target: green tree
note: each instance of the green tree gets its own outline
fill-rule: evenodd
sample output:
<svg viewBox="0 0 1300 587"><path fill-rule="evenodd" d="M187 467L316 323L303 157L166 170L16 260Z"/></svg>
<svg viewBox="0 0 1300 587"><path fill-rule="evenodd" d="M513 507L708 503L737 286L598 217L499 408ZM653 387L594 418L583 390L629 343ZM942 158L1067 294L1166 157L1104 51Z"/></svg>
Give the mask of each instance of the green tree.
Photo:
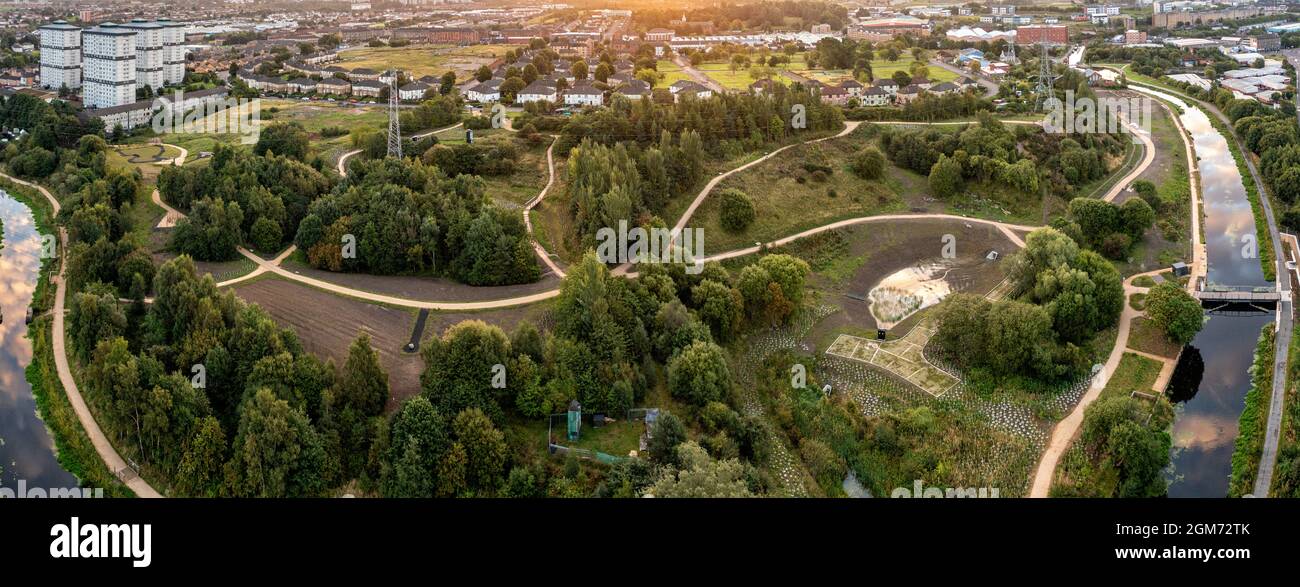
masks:
<svg viewBox="0 0 1300 587"><path fill-rule="evenodd" d="M929 175L929 185L931 192L941 199L949 199L959 194L963 185L963 173L961 163L954 158L950 158L941 154L938 160L931 169Z"/></svg>
<svg viewBox="0 0 1300 587"><path fill-rule="evenodd" d="M181 495L197 497L219 497L222 488L223 474L223 461L227 447L225 434L218 420L211 415L200 420L193 435L187 440L183 448L183 455L175 477L175 485L177 492Z"/></svg>
<svg viewBox="0 0 1300 587"><path fill-rule="evenodd" d="M687 441L677 447L678 459L681 469L669 469L647 492L658 497L673 498L740 498L753 496L746 482L745 466L735 459L713 460L701 446L693 441Z"/></svg>
<svg viewBox="0 0 1300 587"><path fill-rule="evenodd" d="M647 449L648 454L651 460L657 463L667 465L674 465L678 463L677 447L687 440L686 430L680 419L673 414L665 411L661 413L651 428Z"/></svg>
<svg viewBox="0 0 1300 587"><path fill-rule="evenodd" d="M266 217L260 217L254 223L250 231L250 238L254 246L260 251L264 253L273 253L278 251L283 237L280 224Z"/></svg>
<svg viewBox="0 0 1300 587"><path fill-rule="evenodd" d="M310 147L309 135L300 123L291 122L289 123L274 123L261 130L254 148L254 153L260 157L270 152L282 156L290 157L299 161L305 161Z"/></svg>
<svg viewBox="0 0 1300 587"><path fill-rule="evenodd" d="M502 484L505 464L508 457L508 449L502 433L496 429L491 420L478 408L471 408L458 413L452 425L455 442L453 446L463 447L465 458L465 478L469 487L481 492L493 492Z"/></svg>
<svg viewBox="0 0 1300 587"><path fill-rule="evenodd" d="M710 402L728 397L732 381L730 372L721 348L710 342L696 341L679 352L668 364L668 387L673 396L697 406L703 406Z"/></svg>
<svg viewBox="0 0 1300 587"><path fill-rule="evenodd" d="M292 409L285 401L276 399L269 390L262 389L254 393L243 408L238 431L233 446L233 457L226 467L228 490L231 495L239 497L306 497L319 495L324 490L324 476L325 452L316 433L302 412Z"/></svg>
<svg viewBox="0 0 1300 587"><path fill-rule="evenodd" d="M1189 344L1204 325L1204 312L1199 302L1175 282L1165 281L1150 289L1145 301L1147 315L1157 327L1161 328L1172 341L1181 345Z"/></svg>

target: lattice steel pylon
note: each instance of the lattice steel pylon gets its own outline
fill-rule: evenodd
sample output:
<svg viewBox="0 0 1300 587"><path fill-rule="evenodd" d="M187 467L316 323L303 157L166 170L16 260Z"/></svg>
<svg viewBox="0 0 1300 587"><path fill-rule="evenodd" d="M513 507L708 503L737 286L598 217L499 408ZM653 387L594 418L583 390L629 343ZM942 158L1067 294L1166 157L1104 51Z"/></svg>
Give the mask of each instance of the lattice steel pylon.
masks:
<svg viewBox="0 0 1300 587"><path fill-rule="evenodd" d="M394 71L390 84L390 90L388 114L389 118L388 129L387 155L391 157L402 158L401 131L399 117L399 109L400 97L398 88L396 84L397 80L397 75Z"/></svg>
<svg viewBox="0 0 1300 587"><path fill-rule="evenodd" d="M1042 51L1039 63L1038 83L1035 89L1036 99L1036 109L1043 109L1047 101L1054 96L1053 84L1054 78L1048 45L1045 41L1040 43Z"/></svg>

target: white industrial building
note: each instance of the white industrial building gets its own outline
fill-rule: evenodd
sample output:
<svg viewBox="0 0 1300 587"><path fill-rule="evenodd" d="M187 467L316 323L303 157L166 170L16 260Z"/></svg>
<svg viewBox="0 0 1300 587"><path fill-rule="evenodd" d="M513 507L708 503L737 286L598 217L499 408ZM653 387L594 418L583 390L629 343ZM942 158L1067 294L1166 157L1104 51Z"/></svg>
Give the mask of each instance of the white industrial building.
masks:
<svg viewBox="0 0 1300 587"><path fill-rule="evenodd" d="M136 90L136 31L109 22L82 32L83 50L83 104L88 108L105 108L119 106L135 102Z"/></svg>
<svg viewBox="0 0 1300 587"><path fill-rule="evenodd" d="M82 33L81 29L61 19L40 27L40 85L46 88L57 89L65 86L70 89L81 88L81 53Z"/></svg>
<svg viewBox="0 0 1300 587"><path fill-rule="evenodd" d="M157 90L165 85L164 60L165 55L163 41L164 28L159 24L141 19L135 19L130 22L122 24L120 28L136 31L135 42L136 88L142 88L147 86L153 90Z"/></svg>

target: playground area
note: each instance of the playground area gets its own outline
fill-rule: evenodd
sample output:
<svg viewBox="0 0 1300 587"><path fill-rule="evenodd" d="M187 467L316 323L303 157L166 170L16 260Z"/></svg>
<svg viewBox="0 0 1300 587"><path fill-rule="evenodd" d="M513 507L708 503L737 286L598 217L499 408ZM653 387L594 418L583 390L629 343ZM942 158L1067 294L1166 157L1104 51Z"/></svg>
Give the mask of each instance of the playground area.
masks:
<svg viewBox="0 0 1300 587"><path fill-rule="evenodd" d="M913 384L933 397L941 397L960 382L956 377L930 363L922 353L934 331L927 321L916 325L902 338L884 341L877 341L843 333L825 350L827 354L865 363L886 371Z"/></svg>

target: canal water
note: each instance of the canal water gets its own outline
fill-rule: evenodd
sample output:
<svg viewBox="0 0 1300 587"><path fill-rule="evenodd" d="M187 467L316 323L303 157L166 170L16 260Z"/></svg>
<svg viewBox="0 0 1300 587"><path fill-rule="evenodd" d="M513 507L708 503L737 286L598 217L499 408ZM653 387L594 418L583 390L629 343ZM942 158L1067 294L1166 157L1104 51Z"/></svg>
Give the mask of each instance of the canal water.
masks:
<svg viewBox="0 0 1300 587"><path fill-rule="evenodd" d="M1242 313L1238 315L1208 314L1209 320L1185 352L1176 378L1184 388L1170 390L1178 410L1173 427L1172 478L1168 493L1172 497L1222 497L1227 494L1234 443L1238 433L1238 421L1251 385L1249 371L1261 329L1273 321L1272 312ZM1251 256L1252 245L1269 235L1256 236L1254 218L1241 176L1225 138L1212 125L1207 114L1166 93L1151 92L1183 109L1180 120L1193 139L1200 173L1203 202L1202 212L1208 259L1207 280L1210 284L1237 286L1267 286L1257 253Z"/></svg>
<svg viewBox="0 0 1300 587"><path fill-rule="evenodd" d="M30 385L26 379L25 370L32 360L32 346L27 336L26 313L37 283L40 267L41 238L36 229L31 211L28 207L0 190L0 221L4 226L3 247L0 251L0 309L3 313L3 321L0 325L0 487L17 490L20 479L29 488L70 488L78 486L77 478L61 468L57 461L51 436L44 423L38 416Z"/></svg>

